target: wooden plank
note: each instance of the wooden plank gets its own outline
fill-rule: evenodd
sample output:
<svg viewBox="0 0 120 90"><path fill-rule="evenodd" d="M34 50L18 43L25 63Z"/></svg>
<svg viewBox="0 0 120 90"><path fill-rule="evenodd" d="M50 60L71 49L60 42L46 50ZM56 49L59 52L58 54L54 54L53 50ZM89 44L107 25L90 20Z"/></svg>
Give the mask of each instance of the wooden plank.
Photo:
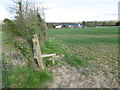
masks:
<svg viewBox="0 0 120 90"><path fill-rule="evenodd" d="M42 55L43 59L45 57L51 57L50 59L54 65L55 63L55 58L56 54L44 54Z"/></svg>
<svg viewBox="0 0 120 90"><path fill-rule="evenodd" d="M45 57L57 56L55 55L57 54L42 54L42 58Z"/></svg>

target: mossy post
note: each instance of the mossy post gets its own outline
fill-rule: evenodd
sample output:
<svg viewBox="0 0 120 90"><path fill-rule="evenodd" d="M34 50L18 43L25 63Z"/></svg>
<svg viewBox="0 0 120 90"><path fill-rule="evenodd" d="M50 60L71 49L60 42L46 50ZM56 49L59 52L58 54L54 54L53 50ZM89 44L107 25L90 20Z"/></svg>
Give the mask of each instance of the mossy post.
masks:
<svg viewBox="0 0 120 90"><path fill-rule="evenodd" d="M36 33L34 36L33 34L33 43L34 49L33 47L34 51L34 59L37 59L38 64L39 68L45 69L44 68L44 67L42 59L42 55L40 46L38 36Z"/></svg>

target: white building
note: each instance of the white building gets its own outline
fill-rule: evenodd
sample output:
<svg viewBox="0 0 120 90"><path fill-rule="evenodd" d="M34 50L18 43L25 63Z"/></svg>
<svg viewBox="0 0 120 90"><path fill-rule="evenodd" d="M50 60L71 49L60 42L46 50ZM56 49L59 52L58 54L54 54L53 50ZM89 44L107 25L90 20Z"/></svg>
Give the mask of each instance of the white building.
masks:
<svg viewBox="0 0 120 90"><path fill-rule="evenodd" d="M84 26L82 24L78 24L78 27L81 28Z"/></svg>
<svg viewBox="0 0 120 90"><path fill-rule="evenodd" d="M58 29L62 28L62 25L58 25L56 26L54 27Z"/></svg>

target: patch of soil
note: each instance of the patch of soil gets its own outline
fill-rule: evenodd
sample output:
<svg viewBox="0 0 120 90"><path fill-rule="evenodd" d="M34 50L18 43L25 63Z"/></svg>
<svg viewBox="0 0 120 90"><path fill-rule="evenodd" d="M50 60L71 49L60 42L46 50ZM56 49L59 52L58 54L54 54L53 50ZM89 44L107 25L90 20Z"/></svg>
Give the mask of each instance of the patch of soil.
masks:
<svg viewBox="0 0 120 90"><path fill-rule="evenodd" d="M108 75L105 70L107 69L104 69L103 71L99 69L98 71L93 70L98 66L94 66L94 68L84 67L75 68L70 66L66 63L63 64L62 63L59 67L57 66L50 68L50 69L53 73L54 81L53 83L49 83L48 86L48 88L118 88L117 75L115 76L117 77L115 77L111 74ZM112 78L113 76L114 78Z"/></svg>

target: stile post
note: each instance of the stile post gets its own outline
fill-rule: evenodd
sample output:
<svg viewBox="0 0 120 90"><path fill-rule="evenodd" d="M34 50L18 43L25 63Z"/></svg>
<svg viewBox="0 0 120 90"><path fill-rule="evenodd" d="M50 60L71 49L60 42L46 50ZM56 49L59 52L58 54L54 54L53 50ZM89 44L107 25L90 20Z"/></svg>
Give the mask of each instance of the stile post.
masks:
<svg viewBox="0 0 120 90"><path fill-rule="evenodd" d="M36 58L38 63L39 68L45 69L44 68L44 67L42 59L42 55L40 46L38 36L36 33L33 37L33 41L34 51L34 58Z"/></svg>

